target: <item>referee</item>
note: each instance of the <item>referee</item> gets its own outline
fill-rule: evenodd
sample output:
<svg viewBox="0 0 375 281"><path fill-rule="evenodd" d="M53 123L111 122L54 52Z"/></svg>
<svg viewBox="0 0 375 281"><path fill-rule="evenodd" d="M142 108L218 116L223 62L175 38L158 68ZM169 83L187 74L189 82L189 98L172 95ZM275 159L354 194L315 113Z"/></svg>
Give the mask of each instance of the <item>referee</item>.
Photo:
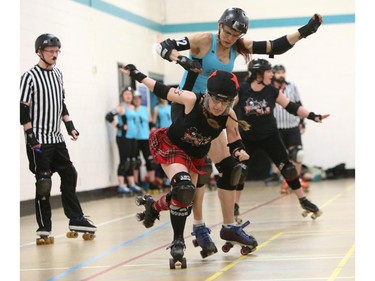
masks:
<svg viewBox="0 0 375 281"><path fill-rule="evenodd" d="M61 46L60 40L52 34L42 34L35 40L35 51L39 57L39 63L21 75L20 88L20 122L24 129L25 133L26 149L29 162L29 169L35 176L36 181L35 208L38 227L36 234L42 238L48 237L51 233L52 227L51 215L50 194L52 185L51 176L55 171L59 174L61 181L60 187L62 203L65 215L69 218L69 229L78 232L95 232L96 228L84 215L79 201L76 195L77 173L69 155L63 136L60 131L61 120L63 121L68 133L73 141L78 139L79 134L69 117L69 113L64 101L64 93L62 73L55 66Z"/></svg>

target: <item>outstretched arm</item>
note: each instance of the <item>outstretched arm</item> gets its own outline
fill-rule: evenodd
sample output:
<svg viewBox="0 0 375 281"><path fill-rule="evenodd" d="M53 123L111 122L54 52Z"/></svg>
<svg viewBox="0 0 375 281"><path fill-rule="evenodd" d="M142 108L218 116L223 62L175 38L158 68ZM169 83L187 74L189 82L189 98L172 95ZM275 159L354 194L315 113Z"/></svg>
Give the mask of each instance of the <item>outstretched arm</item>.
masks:
<svg viewBox="0 0 375 281"><path fill-rule="evenodd" d="M323 119L327 118L331 115L328 114L320 115L321 114L316 114L313 112L308 111L308 110L299 104L297 103L291 102L284 94L280 92L276 101L279 104L284 108L290 113L296 116L309 119L314 121L317 122L321 123Z"/></svg>
<svg viewBox="0 0 375 281"><path fill-rule="evenodd" d="M269 41L258 41L244 40L246 47L251 50L252 54L269 54L269 57L272 58L276 55L284 53L290 49L300 40L307 37L316 32L321 24L322 24L323 20L322 16L319 14L314 14L307 24L301 27L295 32L276 39Z"/></svg>
<svg viewBox="0 0 375 281"><path fill-rule="evenodd" d="M197 97L193 92L182 90L167 86L147 76L141 72L132 64L128 64L119 68L120 72L128 76L133 78L140 83L144 84L152 92L157 96L163 99L185 105L188 108L192 108L194 105Z"/></svg>

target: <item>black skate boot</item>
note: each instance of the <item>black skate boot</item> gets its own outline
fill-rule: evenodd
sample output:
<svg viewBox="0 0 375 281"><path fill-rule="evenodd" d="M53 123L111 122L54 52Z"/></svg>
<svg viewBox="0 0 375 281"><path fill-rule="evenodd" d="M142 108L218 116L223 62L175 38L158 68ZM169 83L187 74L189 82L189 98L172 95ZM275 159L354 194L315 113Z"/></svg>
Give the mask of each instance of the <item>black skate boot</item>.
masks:
<svg viewBox="0 0 375 281"><path fill-rule="evenodd" d="M137 206L144 205L145 209L145 211L136 214L137 220L139 221L143 221L143 225L147 228L149 228L153 226L156 219L160 220L160 216L158 212L153 207L153 203L155 202L151 195L143 195L145 196L140 196L136 197L136 204Z"/></svg>
<svg viewBox="0 0 375 281"><path fill-rule="evenodd" d="M97 229L95 225L93 225L92 221L83 216L79 216L81 217L75 217L70 219L69 224L69 232L67 232L67 237L70 238L77 238L79 232L83 233L82 238L85 240L92 240L96 237L95 233Z"/></svg>
<svg viewBox="0 0 375 281"><path fill-rule="evenodd" d="M183 238L179 238L175 240L171 243L171 245L166 249L170 249L170 253L172 257L169 261L170 265L170 269L175 269L177 265L182 267L180 268L186 268L187 266L186 258L183 257L184 253L186 247Z"/></svg>
<svg viewBox="0 0 375 281"><path fill-rule="evenodd" d="M234 214L235 220L238 225L240 225L242 222L243 221L241 217L240 218L239 206L236 202L234 205Z"/></svg>
<svg viewBox="0 0 375 281"><path fill-rule="evenodd" d="M243 225L239 226L236 226L232 225L228 228L223 226L220 232L220 235L221 239L226 240L226 242L223 246L222 249L225 253L229 251L235 244L239 244L241 247L241 251L240 251L242 255L246 255L254 251L258 245L256 239L252 236L244 232L243 228L249 225L251 221L246 221Z"/></svg>
<svg viewBox="0 0 375 281"><path fill-rule="evenodd" d="M36 244L39 245L46 245L53 244L54 242L54 237L50 236L51 234L51 229L50 229L46 227L39 227L36 232L36 235L40 237L38 238L36 238Z"/></svg>
<svg viewBox="0 0 375 281"><path fill-rule="evenodd" d="M302 216L304 217L308 216L309 213L313 213L311 214L311 218L315 220L318 217L322 215L322 211L314 204L311 202L305 197L301 198L300 197L299 201L302 207L305 211L302 212Z"/></svg>
<svg viewBox="0 0 375 281"><path fill-rule="evenodd" d="M208 256L212 255L218 251L214 243L210 237L209 234L212 232L209 228L204 225L199 226L193 225L193 232L190 234L196 236L196 237L197 238L192 241L194 246L196 247L200 246L202 249L202 251L200 251L202 258L206 258Z"/></svg>

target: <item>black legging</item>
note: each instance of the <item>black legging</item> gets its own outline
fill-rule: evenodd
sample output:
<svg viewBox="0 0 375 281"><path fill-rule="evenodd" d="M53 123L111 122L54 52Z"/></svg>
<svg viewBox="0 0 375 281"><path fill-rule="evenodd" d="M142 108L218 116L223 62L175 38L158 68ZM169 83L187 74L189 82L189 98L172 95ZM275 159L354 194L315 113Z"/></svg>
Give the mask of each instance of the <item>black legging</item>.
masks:
<svg viewBox="0 0 375 281"><path fill-rule="evenodd" d="M118 175L121 176L133 176L134 169L134 165L131 163L136 160L137 155L138 147L136 139L130 139L122 137L116 137L116 142L118 147L119 153L120 162L118 168Z"/></svg>

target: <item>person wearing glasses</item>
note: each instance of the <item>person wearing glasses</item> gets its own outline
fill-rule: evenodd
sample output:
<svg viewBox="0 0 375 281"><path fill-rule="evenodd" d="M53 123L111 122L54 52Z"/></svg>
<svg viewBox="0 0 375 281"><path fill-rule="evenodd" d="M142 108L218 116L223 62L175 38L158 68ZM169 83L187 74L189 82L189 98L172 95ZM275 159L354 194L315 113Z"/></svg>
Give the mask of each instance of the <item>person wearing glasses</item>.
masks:
<svg viewBox="0 0 375 281"><path fill-rule="evenodd" d="M192 91L201 94L206 94L207 78L216 70L233 71L235 59L240 55L244 57L246 62L250 61L252 54L267 54L271 57L287 52L300 40L316 32L323 21L321 15L315 13L307 24L301 27L295 32L273 40L265 41L253 41L243 36L247 33L250 20L241 8L232 7L225 10L218 21L218 32L207 32L196 33L180 39L167 39L156 45L155 50L163 59L180 64L186 70L179 85L180 89ZM210 177L206 175L199 178L193 206L193 235L196 235L200 247L210 255L217 252L216 247L209 236L211 230L206 227L203 217L202 207L204 196L204 186ZM218 195L222 208L224 225L231 225L235 224L234 209L235 193L236 185L223 181L224 175L217 181ZM211 149L208 155L221 174L227 162L231 162L224 130L219 137L212 142ZM183 111L183 106L178 104L172 104L172 120ZM189 57L180 55L179 51L189 50ZM207 165L207 174L210 174L210 165ZM246 178L244 168L244 174L242 178Z"/></svg>
<svg viewBox="0 0 375 281"><path fill-rule="evenodd" d="M50 236L52 229L50 195L52 184L51 178L55 171L59 174L61 181L60 187L62 204L65 214L69 221L69 230L75 232L84 232L92 234L96 232L96 227L85 217L76 194L77 172L70 158L64 138L61 132L61 122L63 121L67 131L73 141L77 141L79 134L70 117L65 101L65 94L63 82L63 75L56 65L61 46L61 42L55 35L46 33L39 36L35 42L35 51L39 58L39 63L21 75L20 88L20 122L24 129L26 145L26 150L29 162L29 169L35 175L36 183L35 203L36 219L38 226L37 233L37 244L52 244L54 238Z"/></svg>
<svg viewBox="0 0 375 281"><path fill-rule="evenodd" d="M227 129L227 139L232 157L232 161L249 159L249 156L243 148L240 136L238 132L238 123L245 130L249 129L249 124L238 120L232 108L232 104L237 93L239 84L235 75L231 72L219 71L213 72L207 81L208 94L202 95L190 91L169 87L150 78L141 73L132 63L120 68L121 72L144 84L158 97L184 105L184 112L176 118L168 128L161 128L154 131L150 134L150 149L155 161L161 164L171 183L171 191L161 196L158 200L154 201L151 195L145 195L137 198L136 203L145 207L145 212L137 214L138 219L148 228L153 226L161 211L169 211L173 232L173 241L170 246L172 258L170 264L173 269L176 262L182 263L182 267L186 267L186 261L183 257L185 248L184 237L184 230L187 218L190 214L198 177L199 174L204 174L205 155L209 152L212 141L219 136L222 130ZM245 233L241 227L234 226L225 228L222 232L226 240L242 245L249 252L255 249L258 244L253 237ZM229 182L240 175L242 170L238 169L227 174Z"/></svg>

